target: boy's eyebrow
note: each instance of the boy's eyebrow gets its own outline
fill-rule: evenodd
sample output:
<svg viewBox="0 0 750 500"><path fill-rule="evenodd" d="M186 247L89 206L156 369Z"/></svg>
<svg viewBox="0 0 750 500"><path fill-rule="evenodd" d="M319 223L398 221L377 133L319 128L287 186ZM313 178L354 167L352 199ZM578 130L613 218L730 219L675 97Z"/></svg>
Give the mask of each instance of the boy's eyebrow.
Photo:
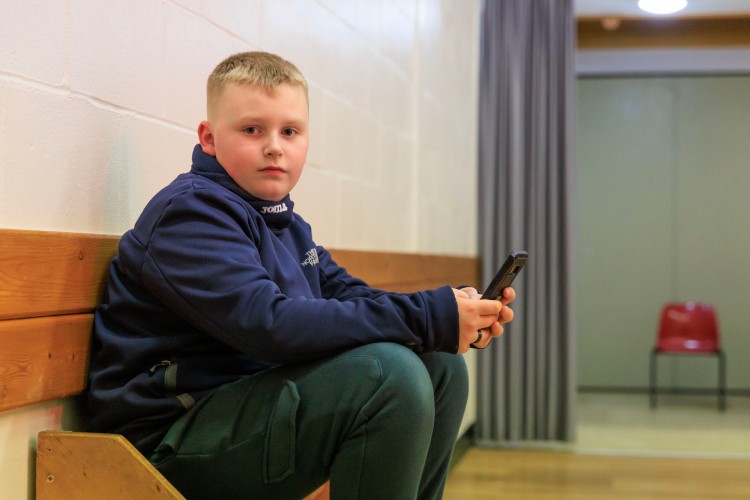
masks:
<svg viewBox="0 0 750 500"><path fill-rule="evenodd" d="M262 115L258 115L246 114L248 115L243 115L238 118L238 122L262 122L268 119ZM282 122L287 124L302 125L309 123L307 118L301 117L288 117L290 118L283 119Z"/></svg>

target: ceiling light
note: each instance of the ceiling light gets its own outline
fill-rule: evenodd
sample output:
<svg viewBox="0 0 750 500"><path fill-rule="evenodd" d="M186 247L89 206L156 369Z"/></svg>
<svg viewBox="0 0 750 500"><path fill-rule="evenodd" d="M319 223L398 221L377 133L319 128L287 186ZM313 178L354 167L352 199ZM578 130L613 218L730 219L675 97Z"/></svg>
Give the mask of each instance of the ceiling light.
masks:
<svg viewBox="0 0 750 500"><path fill-rule="evenodd" d="M687 0L639 0L638 4L639 8L647 12L655 14L670 14L684 9L687 5Z"/></svg>

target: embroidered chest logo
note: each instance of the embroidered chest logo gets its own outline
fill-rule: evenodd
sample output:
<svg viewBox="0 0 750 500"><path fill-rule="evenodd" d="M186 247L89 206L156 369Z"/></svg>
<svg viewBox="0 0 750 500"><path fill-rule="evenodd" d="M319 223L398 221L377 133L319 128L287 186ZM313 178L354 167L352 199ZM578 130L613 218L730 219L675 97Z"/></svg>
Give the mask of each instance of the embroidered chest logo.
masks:
<svg viewBox="0 0 750 500"><path fill-rule="evenodd" d="M285 203L281 203L276 205L270 206L265 206L261 207L261 214L275 213L279 213L286 212L288 208Z"/></svg>
<svg viewBox="0 0 750 500"><path fill-rule="evenodd" d="M306 259L301 262L302 267L310 266L314 266L319 264L319 259L316 248L313 248L306 253Z"/></svg>

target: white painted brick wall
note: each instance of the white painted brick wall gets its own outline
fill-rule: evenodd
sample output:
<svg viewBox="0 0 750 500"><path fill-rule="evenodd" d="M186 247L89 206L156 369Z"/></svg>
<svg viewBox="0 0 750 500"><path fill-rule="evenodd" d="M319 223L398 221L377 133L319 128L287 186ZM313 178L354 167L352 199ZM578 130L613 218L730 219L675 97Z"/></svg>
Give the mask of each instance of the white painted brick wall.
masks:
<svg viewBox="0 0 750 500"><path fill-rule="evenodd" d="M163 101L163 113L162 117L196 131L198 123L205 118L205 79L222 58L217 59L216 55L222 53L229 54L259 48L248 45L201 15L187 10L179 6L167 3L165 7L164 37L162 63L163 67L162 80L157 85L161 90L160 97ZM202 74L207 76L201 78L197 76ZM197 137L197 132L192 136Z"/></svg>
<svg viewBox="0 0 750 500"><path fill-rule="evenodd" d="M66 2L51 2L44 0L33 0L25 1L20 0L0 3L0 72L4 78L9 74L53 85L61 85L64 79L67 47L66 10ZM44 12L44 16L39 16L39 12Z"/></svg>
<svg viewBox="0 0 750 500"><path fill-rule="evenodd" d="M472 255L476 254L476 118L479 0L8 0L0 3L0 227L122 234L131 227L149 197L188 167L198 124L205 114L204 80L215 65L232 52L259 49L276 52L296 63L310 80L311 146L306 171L293 195L299 211L310 221L317 241L331 247ZM59 403L0 413L0 498L27 498L28 458L24 456L39 429L59 425Z"/></svg>
<svg viewBox="0 0 750 500"><path fill-rule="evenodd" d="M153 116L163 117L163 102L169 87L163 79L164 27L164 3L151 0L124 0L102 2L98 0L72 0L70 6L69 45L69 82L72 89L117 105Z"/></svg>

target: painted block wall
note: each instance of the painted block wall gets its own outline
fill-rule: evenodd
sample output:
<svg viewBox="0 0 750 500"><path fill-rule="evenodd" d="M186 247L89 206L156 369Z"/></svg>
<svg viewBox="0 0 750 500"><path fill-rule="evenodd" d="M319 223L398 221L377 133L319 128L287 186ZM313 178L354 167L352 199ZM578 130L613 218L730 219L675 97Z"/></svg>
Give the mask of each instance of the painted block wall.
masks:
<svg viewBox="0 0 750 500"><path fill-rule="evenodd" d="M298 210L313 226L317 243L337 248L476 255L476 137L479 0L59 0L10 0L0 3L0 227L119 234L130 228L151 195L189 167L198 124L205 114L204 81L213 67L231 52L260 49L278 53L298 65L310 82L311 143L306 170L292 195ZM41 429L65 426L68 402L52 402L0 414L0 498L29 498L35 434ZM475 419L473 402L467 412L465 427Z"/></svg>

